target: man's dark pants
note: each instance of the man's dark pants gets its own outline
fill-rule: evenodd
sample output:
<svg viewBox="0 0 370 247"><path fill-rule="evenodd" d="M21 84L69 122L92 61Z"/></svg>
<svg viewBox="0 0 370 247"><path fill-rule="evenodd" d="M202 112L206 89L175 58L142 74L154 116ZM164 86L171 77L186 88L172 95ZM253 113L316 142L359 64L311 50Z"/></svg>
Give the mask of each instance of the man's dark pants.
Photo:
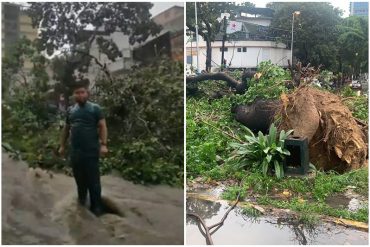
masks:
<svg viewBox="0 0 370 247"><path fill-rule="evenodd" d="M83 153L77 153L71 155L71 163L75 180L77 185L78 196L80 204L85 204L87 196L87 192L89 192L90 200L90 207L92 211L97 214L100 214L102 209L101 200L101 186L100 182L99 161L99 155L87 155Z"/></svg>

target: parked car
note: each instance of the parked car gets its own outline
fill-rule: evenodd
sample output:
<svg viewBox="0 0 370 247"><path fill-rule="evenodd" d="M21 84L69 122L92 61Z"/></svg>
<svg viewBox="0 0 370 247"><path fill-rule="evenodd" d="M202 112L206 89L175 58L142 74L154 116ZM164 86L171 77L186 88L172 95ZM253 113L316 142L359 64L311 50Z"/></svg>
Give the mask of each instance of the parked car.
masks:
<svg viewBox="0 0 370 247"><path fill-rule="evenodd" d="M362 88L362 84L358 81L357 80L353 80L350 85L351 88L354 89L361 89Z"/></svg>

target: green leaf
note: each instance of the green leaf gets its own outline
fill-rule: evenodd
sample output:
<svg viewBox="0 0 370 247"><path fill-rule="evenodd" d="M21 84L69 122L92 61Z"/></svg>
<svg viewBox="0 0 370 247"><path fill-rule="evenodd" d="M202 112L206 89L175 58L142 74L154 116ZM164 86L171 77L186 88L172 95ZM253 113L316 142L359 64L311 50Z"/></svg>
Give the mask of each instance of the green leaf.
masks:
<svg viewBox="0 0 370 247"><path fill-rule="evenodd" d="M269 135L268 137L269 141L269 145L270 145L276 142L276 139L277 129L274 124L271 124L269 131Z"/></svg>
<svg viewBox="0 0 370 247"><path fill-rule="evenodd" d="M285 130L282 130L280 133L279 137L279 141L284 141L286 138Z"/></svg>
<svg viewBox="0 0 370 247"><path fill-rule="evenodd" d="M265 145L266 147L265 143L266 141L266 137L261 133L263 132L258 132L258 136L259 144L264 147Z"/></svg>
<svg viewBox="0 0 370 247"><path fill-rule="evenodd" d="M235 143L230 143L229 146L233 148L240 148L242 145L239 143L237 143L233 142Z"/></svg>
<svg viewBox="0 0 370 247"><path fill-rule="evenodd" d="M242 128L246 131L248 135L254 137L255 135L254 134L250 129L243 125Z"/></svg>
<svg viewBox="0 0 370 247"><path fill-rule="evenodd" d="M272 155L267 155L266 158L267 162L270 163L272 159Z"/></svg>
<svg viewBox="0 0 370 247"><path fill-rule="evenodd" d="M266 175L268 170L268 166L269 164L265 159L262 163L262 171L264 175Z"/></svg>
<svg viewBox="0 0 370 247"><path fill-rule="evenodd" d="M281 178L285 175L284 174L282 164L281 164L276 160L274 161L275 173L276 177L280 179Z"/></svg>
<svg viewBox="0 0 370 247"><path fill-rule="evenodd" d="M317 170L317 168L311 163L309 163L309 167L311 171L312 170L316 172Z"/></svg>

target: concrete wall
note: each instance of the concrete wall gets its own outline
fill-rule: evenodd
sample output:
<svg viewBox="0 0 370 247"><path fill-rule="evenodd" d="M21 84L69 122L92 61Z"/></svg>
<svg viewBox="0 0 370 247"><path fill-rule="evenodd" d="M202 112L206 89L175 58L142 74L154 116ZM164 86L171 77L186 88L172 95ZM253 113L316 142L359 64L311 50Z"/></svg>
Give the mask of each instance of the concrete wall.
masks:
<svg viewBox="0 0 370 247"><path fill-rule="evenodd" d="M118 58L114 61L109 60L107 56L99 51L98 45L96 41L93 42L90 52L94 57L98 58L99 62L106 65L108 70L113 74L117 72L125 69L129 69L134 63L132 56L132 47L129 43L129 37L121 32L115 32L108 36L104 36L105 39L112 39L118 47L121 52L123 56ZM94 60L92 60L91 67L90 65L87 77L89 78L91 87L95 84L95 80L97 76L104 74L100 66L96 64Z"/></svg>
<svg viewBox="0 0 370 247"><path fill-rule="evenodd" d="M141 47L157 37L149 37L146 42L139 44L129 45L129 37L120 32L115 32L109 36L105 36L106 39L111 39L115 42L122 53L124 57L117 58L115 62L110 61L107 56L99 52L98 46L95 41L92 46L91 53L96 57L97 57L102 64L106 64L109 71L113 74L129 68L135 64L133 53L134 48ZM174 34L171 39L171 47L174 51L171 55L174 59L183 60L183 33L181 36L177 35L177 31L184 29L184 8L182 7L175 6L153 17L153 21L160 25L164 28L158 36L159 36L169 31L174 32ZM93 62L89 69L89 78L92 85L96 77L103 73L98 65Z"/></svg>
<svg viewBox="0 0 370 247"><path fill-rule="evenodd" d="M248 23L250 23L263 26L270 26L271 22L271 18L266 18L262 17L258 18L248 17L240 17L236 19L236 21Z"/></svg>
<svg viewBox="0 0 370 247"><path fill-rule="evenodd" d="M224 54L224 59L225 57L228 67L231 60L230 68L253 68L257 67L257 64L263 61L271 60L271 62L285 67L288 66L287 60L290 55L290 50L283 44L270 41L235 41L233 42L226 42L224 47L228 49ZM215 69L219 68L221 63L221 53L222 41L217 41L212 43L212 67ZM202 40L199 44L200 52L199 57L200 69L205 71L206 53L206 43ZM187 45L187 56L190 56L192 49L193 57L193 66L196 66L196 42L189 43Z"/></svg>
<svg viewBox="0 0 370 247"><path fill-rule="evenodd" d="M184 12L184 8L179 6L174 6L170 8L153 17L153 21L159 25L161 25L166 29L172 29L171 26L183 23ZM179 28L179 27L174 27L178 30ZM180 28L184 29L183 28L183 24Z"/></svg>

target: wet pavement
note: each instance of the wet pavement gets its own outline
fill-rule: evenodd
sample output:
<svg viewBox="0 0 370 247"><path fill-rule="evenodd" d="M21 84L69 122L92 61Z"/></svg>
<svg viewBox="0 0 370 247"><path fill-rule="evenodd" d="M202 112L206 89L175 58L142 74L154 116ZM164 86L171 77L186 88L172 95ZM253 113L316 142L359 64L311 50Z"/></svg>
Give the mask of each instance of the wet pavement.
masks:
<svg viewBox="0 0 370 247"><path fill-rule="evenodd" d="M268 244L273 245L335 245L340 245L344 244L349 245L368 245L368 233L354 229L348 228L330 223L320 223L314 227L309 227L299 223L287 214L286 217L282 217L264 216L255 218L244 215L240 207L236 207L229 214L222 227L212 234L213 243L221 245L239 244L240 245L264 245ZM226 201L219 201L215 202L192 197L187 197L187 212L193 212L199 214L205 221L208 226L220 221L230 206ZM186 238L187 244L191 245L206 244L205 239L201 232L198 222L192 216L187 216L186 223Z"/></svg>
<svg viewBox="0 0 370 247"><path fill-rule="evenodd" d="M58 174L39 169L30 169L24 162L11 160L8 155L3 153L2 160L2 244L90 244L180 244L184 244L183 190L178 188L172 188L168 186L145 186L134 184L121 178L112 176L102 176L102 187L105 205L107 205L107 213L100 217L93 215L87 208L78 205L77 200L75 183L73 178L62 174Z"/></svg>

